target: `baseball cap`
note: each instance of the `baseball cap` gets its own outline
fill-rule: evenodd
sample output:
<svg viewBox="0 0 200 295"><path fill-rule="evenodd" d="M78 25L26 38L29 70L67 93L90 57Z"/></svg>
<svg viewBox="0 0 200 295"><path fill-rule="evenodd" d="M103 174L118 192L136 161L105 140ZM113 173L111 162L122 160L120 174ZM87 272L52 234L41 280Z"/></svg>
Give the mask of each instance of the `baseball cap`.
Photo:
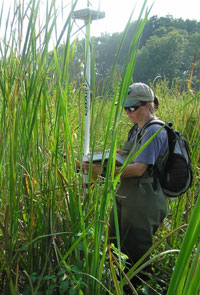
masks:
<svg viewBox="0 0 200 295"><path fill-rule="evenodd" d="M130 87L128 93L128 95L124 104L124 107L129 107L134 105L139 102L150 102L154 101L154 93L151 88L147 85L143 83L139 82L140 83L133 83Z"/></svg>

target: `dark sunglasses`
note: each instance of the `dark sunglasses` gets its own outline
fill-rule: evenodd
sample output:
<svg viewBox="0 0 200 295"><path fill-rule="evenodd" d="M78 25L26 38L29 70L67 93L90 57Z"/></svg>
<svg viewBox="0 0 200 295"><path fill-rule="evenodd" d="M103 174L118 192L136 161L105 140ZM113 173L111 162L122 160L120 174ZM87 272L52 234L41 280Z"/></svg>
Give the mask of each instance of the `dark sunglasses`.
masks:
<svg viewBox="0 0 200 295"><path fill-rule="evenodd" d="M139 108L142 106L146 105L146 102L141 102L140 104L136 106L124 107L125 111L134 112Z"/></svg>

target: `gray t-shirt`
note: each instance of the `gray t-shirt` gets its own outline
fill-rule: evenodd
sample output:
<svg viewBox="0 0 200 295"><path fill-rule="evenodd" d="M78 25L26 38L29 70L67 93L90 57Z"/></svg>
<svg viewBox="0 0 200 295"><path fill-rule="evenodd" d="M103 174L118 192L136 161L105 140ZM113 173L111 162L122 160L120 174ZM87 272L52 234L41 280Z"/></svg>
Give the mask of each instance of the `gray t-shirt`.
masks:
<svg viewBox="0 0 200 295"><path fill-rule="evenodd" d="M168 139L167 132L165 128L163 128L158 134L147 146L134 160L134 162L140 162L145 163L150 165L154 165L159 156L163 156L166 151L168 147ZM143 135L141 141L141 146L157 131L161 128L161 125L154 124L149 126L145 129L144 137ZM129 140L133 142L136 136L136 131L131 137Z"/></svg>

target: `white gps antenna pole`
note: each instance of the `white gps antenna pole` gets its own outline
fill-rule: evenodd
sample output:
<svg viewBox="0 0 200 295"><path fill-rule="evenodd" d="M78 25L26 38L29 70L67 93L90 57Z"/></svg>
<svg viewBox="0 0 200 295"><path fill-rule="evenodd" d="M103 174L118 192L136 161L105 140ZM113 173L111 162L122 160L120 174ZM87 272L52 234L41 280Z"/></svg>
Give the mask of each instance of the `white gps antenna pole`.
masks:
<svg viewBox="0 0 200 295"><path fill-rule="evenodd" d="M93 20L96 20L101 19L105 17L105 13L103 12L92 10L89 7L90 4L89 0L87 0L87 7L88 8L75 11L73 13L72 17L75 19L84 20L86 27L85 49L85 114L84 135L84 155L85 155L89 154L90 138L90 109L91 89L91 56L90 35L90 25Z"/></svg>

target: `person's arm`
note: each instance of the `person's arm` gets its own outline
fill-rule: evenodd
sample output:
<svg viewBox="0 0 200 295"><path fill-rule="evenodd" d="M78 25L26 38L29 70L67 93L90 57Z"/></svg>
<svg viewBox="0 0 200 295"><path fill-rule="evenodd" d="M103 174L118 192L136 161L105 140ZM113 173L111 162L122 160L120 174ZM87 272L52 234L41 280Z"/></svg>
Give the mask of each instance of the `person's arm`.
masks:
<svg viewBox="0 0 200 295"><path fill-rule="evenodd" d="M121 175L121 177L125 178L132 177L141 177L144 173L148 167L148 164L140 162L135 162L137 163L130 164L124 169ZM116 167L115 171L115 175L117 175L120 171L120 167Z"/></svg>
<svg viewBox="0 0 200 295"><path fill-rule="evenodd" d="M140 162L135 162L137 163L130 164L124 169L121 175L121 177L125 178L132 177L141 177L144 173L146 170L148 166L148 164ZM99 175L100 169L100 167L102 166L93 164L92 167L92 174L95 179ZM82 165L82 167L88 171L89 171L89 163L83 162ZM120 170L121 167L116 167L115 170L115 175L119 174Z"/></svg>

